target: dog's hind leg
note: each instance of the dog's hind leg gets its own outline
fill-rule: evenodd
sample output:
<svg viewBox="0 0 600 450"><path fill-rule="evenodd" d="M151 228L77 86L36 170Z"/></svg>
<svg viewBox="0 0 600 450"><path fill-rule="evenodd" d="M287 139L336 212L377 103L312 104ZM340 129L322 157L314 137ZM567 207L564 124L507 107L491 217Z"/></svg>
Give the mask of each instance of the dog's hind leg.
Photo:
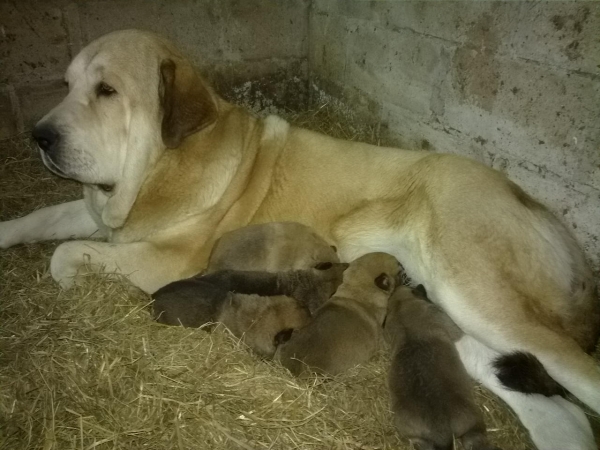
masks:
<svg viewBox="0 0 600 450"><path fill-rule="evenodd" d="M533 442L539 450L593 450L597 449L589 422L581 409L559 396L548 397L538 394L525 394L507 389L498 380L494 369L493 362L500 354L486 346L470 336L465 335L455 344L462 361L470 375L507 403L517 415L529 432Z"/></svg>
<svg viewBox="0 0 600 450"><path fill-rule="evenodd" d="M468 305L466 296L459 294L455 290L445 289L443 297L444 307L447 301L453 308L445 308L464 332L475 337L486 345L502 353L521 351L530 353L538 359L550 376L584 403L596 411L600 413L600 366L591 356L587 355L574 339L565 334L560 334L539 322L537 317L526 313L517 301L510 302L506 297L500 299L501 295L517 295L509 290L502 290L497 293L490 287L487 299L488 304L505 304L501 310L480 308L476 310Z"/></svg>

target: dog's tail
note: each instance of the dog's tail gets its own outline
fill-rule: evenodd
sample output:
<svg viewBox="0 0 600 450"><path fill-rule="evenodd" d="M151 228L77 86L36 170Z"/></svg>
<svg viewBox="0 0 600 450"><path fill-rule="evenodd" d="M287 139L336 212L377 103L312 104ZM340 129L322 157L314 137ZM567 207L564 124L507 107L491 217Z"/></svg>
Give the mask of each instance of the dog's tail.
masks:
<svg viewBox="0 0 600 450"><path fill-rule="evenodd" d="M499 324L497 317L487 320L488 332L475 337L502 353L513 351L519 351L532 354L539 361L550 376L571 393L595 411L600 413L600 368L595 360L583 350L573 338L564 335L534 321L524 322L522 318L513 316L507 310L507 317L502 318L512 326L503 327Z"/></svg>
<svg viewBox="0 0 600 450"><path fill-rule="evenodd" d="M556 395L565 396L567 391L550 376L544 367L535 356L530 353L522 352L518 351L500 356L494 360L493 365L497 378L506 388L527 394L540 394L548 397Z"/></svg>

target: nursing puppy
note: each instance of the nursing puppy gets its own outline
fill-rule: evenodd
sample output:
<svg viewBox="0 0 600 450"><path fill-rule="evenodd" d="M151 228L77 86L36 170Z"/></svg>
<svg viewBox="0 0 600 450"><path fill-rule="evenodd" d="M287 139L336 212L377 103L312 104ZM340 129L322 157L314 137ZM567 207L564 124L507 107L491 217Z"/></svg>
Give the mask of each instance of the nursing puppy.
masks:
<svg viewBox="0 0 600 450"><path fill-rule="evenodd" d="M159 323L192 327L199 327L210 323L221 322L237 337L242 338L246 344L261 356L272 357L279 341L289 336L291 330L305 326L309 318L309 306L321 304L331 296L342 281L342 274L348 264L336 263L324 263L313 269L284 272L272 274L263 272L221 271L174 282L160 289L152 295L154 316Z"/></svg>
<svg viewBox="0 0 600 450"><path fill-rule="evenodd" d="M344 270L348 267L348 263L339 263L325 262L317 264L314 268L306 270L291 270L272 273L268 272L233 270L223 270L199 276L197 279L219 286L227 290L243 294L255 294L263 296L285 295L293 298L302 306L307 308L311 315L327 300L331 297L342 282Z"/></svg>
<svg viewBox="0 0 600 450"><path fill-rule="evenodd" d="M482 414L473 400L472 383L453 344L463 335L450 318L428 300L423 285L414 289L404 286L398 288L390 299L384 329L385 339L391 343L393 356L388 379L396 428L420 450L433 450L452 449L454 436L461 440L466 450L491 450L496 448L487 441L486 430Z"/></svg>
<svg viewBox="0 0 600 450"><path fill-rule="evenodd" d="M335 263L340 262L334 247L330 245L310 228L297 222L272 222L248 226L225 233L215 244L210 255L207 272L212 272L225 269L275 272L298 269L307 269L321 262L330 262Z"/></svg>
<svg viewBox="0 0 600 450"><path fill-rule="evenodd" d="M377 349L380 338L381 328L386 314L387 302L396 285L396 280L400 267L396 259L391 255L384 253L370 253L352 261L344 273L343 282L337 290L334 296L321 307L307 326L294 332L288 341L279 346L275 357L297 377L311 371L332 375L340 373L371 358Z"/></svg>

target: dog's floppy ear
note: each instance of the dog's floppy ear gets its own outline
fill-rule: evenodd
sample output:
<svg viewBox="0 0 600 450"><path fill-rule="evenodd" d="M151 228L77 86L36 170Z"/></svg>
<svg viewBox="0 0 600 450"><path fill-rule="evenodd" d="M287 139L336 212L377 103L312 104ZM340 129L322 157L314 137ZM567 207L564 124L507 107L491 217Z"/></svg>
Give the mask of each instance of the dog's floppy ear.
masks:
<svg viewBox="0 0 600 450"><path fill-rule="evenodd" d="M160 65L161 79L161 105L163 112L163 116L161 128L162 139L167 148L177 148L186 137L202 129L215 121L217 117L217 107L209 91L189 63L176 63L170 59L164 59Z"/></svg>

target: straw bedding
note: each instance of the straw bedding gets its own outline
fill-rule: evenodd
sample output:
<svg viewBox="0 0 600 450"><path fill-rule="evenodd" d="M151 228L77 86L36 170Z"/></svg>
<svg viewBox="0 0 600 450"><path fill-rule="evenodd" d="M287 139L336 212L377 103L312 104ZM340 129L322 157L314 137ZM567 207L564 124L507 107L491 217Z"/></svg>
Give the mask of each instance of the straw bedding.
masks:
<svg viewBox="0 0 600 450"><path fill-rule="evenodd" d="M0 253L0 449L23 449L99 449L410 449L410 444L396 436L391 420L386 385L387 356L382 353L371 363L331 380L296 381L281 366L256 358L223 328L210 332L164 326L152 323L148 309L150 298L121 279L110 279L102 275L87 275L73 290L62 292L52 280L47 269L56 242L14 247ZM55 178L43 168L26 135L0 143L0 221L15 217L34 209L80 196L78 184ZM476 387L478 401L483 408L492 442L506 449L522 450L532 448L525 432L511 412L491 394ZM308 113L288 115L292 122L340 137L378 143L374 129L340 120L332 109L325 106Z"/></svg>

